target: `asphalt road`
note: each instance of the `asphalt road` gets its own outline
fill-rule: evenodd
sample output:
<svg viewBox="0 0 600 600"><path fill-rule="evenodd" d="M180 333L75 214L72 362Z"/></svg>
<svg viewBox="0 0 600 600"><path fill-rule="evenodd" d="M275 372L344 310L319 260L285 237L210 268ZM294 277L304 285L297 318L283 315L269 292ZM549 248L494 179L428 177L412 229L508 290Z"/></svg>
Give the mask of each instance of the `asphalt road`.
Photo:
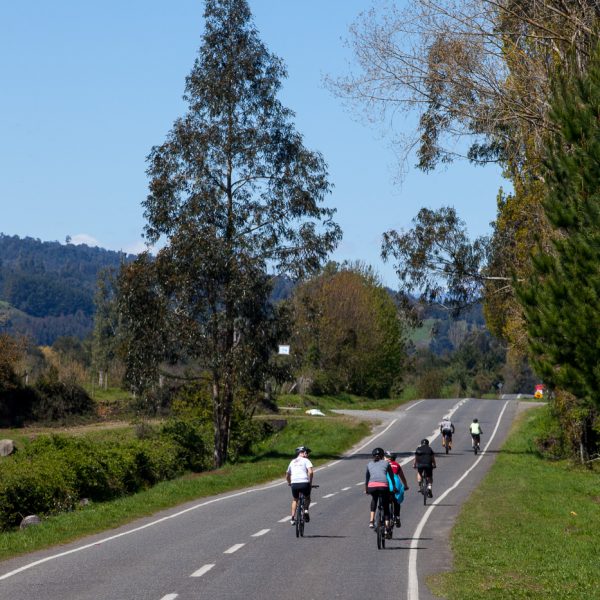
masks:
<svg viewBox="0 0 600 600"><path fill-rule="evenodd" d="M494 460L509 429L518 404L515 400L419 400L393 412L365 413L366 417L379 419L372 436L353 449L346 457L317 469L310 523L306 525L305 537L298 539L289 523L290 491L283 480L270 484L205 499L179 507L78 542L0 563L0 600L110 600L287 599L294 594L304 600L333 598L360 599L375 597L428 600L433 598L424 583L426 575L451 568L448 535L460 507ZM368 528L369 498L364 492L365 469L373 446L396 450L410 484L402 508L402 528L394 530L394 540L388 540L385 550L378 550L374 533ZM443 416L450 413L457 429L451 454L437 454L438 467L434 472L434 498L425 507L417 491L411 457L421 438L429 437L436 454L442 450L437 425ZM472 454L468 427L473 417L478 417L483 429L481 456Z"/></svg>

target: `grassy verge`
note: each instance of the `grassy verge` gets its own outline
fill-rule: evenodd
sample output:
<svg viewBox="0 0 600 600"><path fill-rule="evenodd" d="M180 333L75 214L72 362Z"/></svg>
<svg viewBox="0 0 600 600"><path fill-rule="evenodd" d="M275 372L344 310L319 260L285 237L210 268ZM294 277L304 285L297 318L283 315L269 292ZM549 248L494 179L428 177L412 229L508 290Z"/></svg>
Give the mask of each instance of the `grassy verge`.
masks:
<svg viewBox="0 0 600 600"><path fill-rule="evenodd" d="M280 408L291 408L304 409L317 408L321 410L344 409L369 410L369 409L392 410L405 403L416 398L416 393L413 387L407 387L402 396L395 398L378 399L376 400L344 393L334 396L325 395L321 396L315 396L308 394L283 394L278 397L277 403Z"/></svg>
<svg viewBox="0 0 600 600"><path fill-rule="evenodd" d="M172 481L161 483L146 491L110 502L91 504L79 510L47 519L41 525L23 530L0 534L0 560L77 539L83 536L103 531L181 503L283 477L294 447L300 444L308 444L313 451L311 459L317 465L337 457L369 433L369 427L365 423L339 417L295 418L282 430L261 443L250 456L235 464L216 471L199 474L191 474Z"/></svg>
<svg viewBox="0 0 600 600"><path fill-rule="evenodd" d="M600 589L600 547L597 540L600 527L600 490L598 484L598 474L578 468L567 462L549 462L538 455L534 441L543 426L547 409L543 407L526 411L519 420L488 475L463 508L452 533L452 547L454 554L454 570L430 578L431 590L449 600L465 600L480 597L488 599L535 599L558 598L562 600L597 597Z"/></svg>

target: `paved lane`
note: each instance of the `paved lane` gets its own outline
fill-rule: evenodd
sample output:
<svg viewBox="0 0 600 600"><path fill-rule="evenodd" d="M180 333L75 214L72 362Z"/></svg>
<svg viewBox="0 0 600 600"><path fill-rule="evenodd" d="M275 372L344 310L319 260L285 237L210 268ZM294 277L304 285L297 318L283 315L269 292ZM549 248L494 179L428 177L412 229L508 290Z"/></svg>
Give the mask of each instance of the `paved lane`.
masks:
<svg viewBox="0 0 600 600"><path fill-rule="evenodd" d="M291 590L301 590L303 598L362 598L373 595L426 600L432 598L423 582L427 575L450 566L447 537L459 508L491 464L508 430L517 405L515 401L487 400L428 400L414 402L397 411L378 413L374 434L342 459L317 469L315 480L321 487L313 492L315 503L304 539L296 539L288 520L290 492L283 481L191 503L74 544L0 563L0 598L15 600L174 600L214 598L241 599L288 598ZM384 551L377 550L375 536L368 526L369 497L364 494L364 472L373 445L399 451L399 462L408 461L421 438L430 436L435 452L442 451L436 424L450 411L457 429L452 454L438 456L438 468L434 473L434 502L442 500L432 508L424 507L414 485L415 475L409 463L404 469L412 489L408 490L402 510L402 525ZM475 415L482 424L484 449L496 427L495 439L480 460L471 453L468 426ZM463 480L444 496L462 476Z"/></svg>

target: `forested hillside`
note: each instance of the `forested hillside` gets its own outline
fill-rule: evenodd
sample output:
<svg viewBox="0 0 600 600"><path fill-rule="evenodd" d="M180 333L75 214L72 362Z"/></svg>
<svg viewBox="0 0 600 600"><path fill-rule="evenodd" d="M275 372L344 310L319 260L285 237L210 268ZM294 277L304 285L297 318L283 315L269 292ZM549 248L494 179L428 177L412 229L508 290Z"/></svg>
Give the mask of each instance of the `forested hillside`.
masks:
<svg viewBox="0 0 600 600"><path fill-rule="evenodd" d="M122 253L84 245L62 244L58 242L43 242L37 239L0 234L0 331L28 335L39 344L50 344L58 337L67 335L82 338L90 333L93 325L94 299L97 275L101 269L118 267L121 262L133 258Z"/></svg>

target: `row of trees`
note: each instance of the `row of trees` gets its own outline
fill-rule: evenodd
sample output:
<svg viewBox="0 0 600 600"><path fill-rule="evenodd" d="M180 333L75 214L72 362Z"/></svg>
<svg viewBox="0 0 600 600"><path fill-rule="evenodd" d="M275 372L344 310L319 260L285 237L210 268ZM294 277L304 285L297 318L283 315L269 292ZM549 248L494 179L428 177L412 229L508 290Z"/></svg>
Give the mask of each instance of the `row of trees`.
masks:
<svg viewBox="0 0 600 600"><path fill-rule="evenodd" d="M597 250L598 221L597 128L599 90L597 83L599 7L597 2L457 0L416 0L399 9L393 3L364 15L352 29L351 38L361 71L332 85L339 94L386 115L416 110L420 119L414 136L403 139L406 152L416 144L419 168L427 171L457 158L456 141L468 135L472 140L466 156L474 163L498 162L513 186L510 194L499 193L497 217L491 237L470 241L465 224L451 207L435 211L422 209L409 232L390 231L384 236L383 255L394 262L405 289L418 288L431 298L443 296L456 308L483 297L488 328L508 344L511 361L529 355L547 384L557 390L565 426L584 460L594 450L600 431L597 368L599 354L595 326L598 307Z"/></svg>

